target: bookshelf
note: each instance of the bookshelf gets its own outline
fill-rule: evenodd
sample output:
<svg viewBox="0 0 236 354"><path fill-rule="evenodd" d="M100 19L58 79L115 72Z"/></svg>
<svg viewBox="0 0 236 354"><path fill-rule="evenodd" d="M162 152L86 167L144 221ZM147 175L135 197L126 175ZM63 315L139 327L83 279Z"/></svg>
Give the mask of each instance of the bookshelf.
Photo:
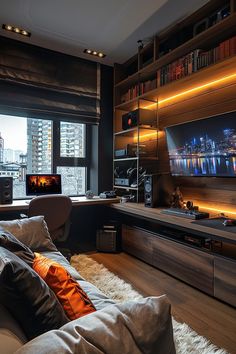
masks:
<svg viewBox="0 0 236 354"><path fill-rule="evenodd" d="M181 70L178 70L175 80L179 80L186 76L198 71L203 67L209 66L236 54L236 30L235 26L236 20L235 1L226 1L222 2L214 0L210 2L202 8L167 31L157 35L150 44L139 50L136 56L132 58L136 63L137 70L129 72L128 68L130 64L129 60L123 65L115 65L115 84L114 88L115 92L115 106L118 106L125 102L131 101L135 98L142 96L144 93L148 99L148 93L175 79L167 80L161 84L157 82L158 71L164 71L167 66L171 67L176 66L178 61L187 61L192 55L196 68L189 70L181 74ZM193 28L197 21L212 15L216 10L229 6L229 15L219 21L203 31L185 41L178 46L164 54L160 50L161 43L168 40L168 36L172 37L188 27ZM143 65L143 53L146 51L153 54L147 65Z"/></svg>
<svg viewBox="0 0 236 354"><path fill-rule="evenodd" d="M236 0L212 0L197 11L165 31L156 35L151 42L142 48L138 48L138 53L122 65L116 63L114 70L114 154L116 149L118 141L128 141L130 137L122 131L120 124L122 115L137 109L144 100L156 105L157 124L156 131L161 130L158 136L156 161L151 161L148 173L168 171L168 160L164 138L164 128L169 125L177 124L188 120L215 114L225 111L235 110L236 62ZM196 27L206 18L210 19L208 27L196 34ZM235 77L229 81L221 82L217 87L217 82L212 87L211 82L231 75L235 72ZM114 172L118 162L122 166L127 166L128 159L118 161L114 155ZM129 161L130 166L142 164L141 155L134 161ZM137 196L136 200L141 201L142 188L138 188L135 192ZM195 89L205 84L204 91L196 93ZM224 17L216 19L215 15L224 10ZM124 193L130 191L123 186L118 188ZM188 95L184 96L189 89L194 89ZM183 31L187 31L187 35L183 36ZM176 36L177 42L173 41ZM114 188L118 186L114 183ZM162 83L160 79L162 74Z"/></svg>

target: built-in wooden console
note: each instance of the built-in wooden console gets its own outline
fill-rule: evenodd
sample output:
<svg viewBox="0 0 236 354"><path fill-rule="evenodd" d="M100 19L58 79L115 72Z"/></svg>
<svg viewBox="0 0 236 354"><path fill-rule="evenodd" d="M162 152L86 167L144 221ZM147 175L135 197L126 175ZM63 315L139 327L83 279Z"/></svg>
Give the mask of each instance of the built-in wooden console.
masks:
<svg viewBox="0 0 236 354"><path fill-rule="evenodd" d="M190 219L169 215L163 214L161 208L145 208L143 204L127 203L123 204L110 205L122 223L122 240L123 250L160 269L211 295L236 307L236 232L230 232L230 227L224 230L205 226L193 223Z"/></svg>

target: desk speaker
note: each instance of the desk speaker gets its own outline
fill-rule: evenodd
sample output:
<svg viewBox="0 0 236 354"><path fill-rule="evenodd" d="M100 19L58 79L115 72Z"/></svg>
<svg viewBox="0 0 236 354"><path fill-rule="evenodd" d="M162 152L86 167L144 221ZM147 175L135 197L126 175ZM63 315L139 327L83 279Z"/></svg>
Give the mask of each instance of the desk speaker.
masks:
<svg viewBox="0 0 236 354"><path fill-rule="evenodd" d="M144 175L144 203L145 207L149 207L152 208L156 206L157 206L159 197L158 188L158 177L161 175L155 174Z"/></svg>
<svg viewBox="0 0 236 354"><path fill-rule="evenodd" d="M11 177L0 177L0 204L11 204L13 200L13 178Z"/></svg>

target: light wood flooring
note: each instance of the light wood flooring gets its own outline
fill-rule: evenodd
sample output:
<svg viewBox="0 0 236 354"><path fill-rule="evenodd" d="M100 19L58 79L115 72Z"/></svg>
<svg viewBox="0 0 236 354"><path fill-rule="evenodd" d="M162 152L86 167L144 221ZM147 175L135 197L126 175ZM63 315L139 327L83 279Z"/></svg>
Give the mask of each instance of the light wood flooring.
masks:
<svg viewBox="0 0 236 354"><path fill-rule="evenodd" d="M133 287L144 296L167 294L168 298L172 305L172 314L177 321L186 323L198 333L209 339L213 343L219 347L225 348L231 354L236 354L236 309L211 297L155 268L125 253L113 254L93 252L89 254L97 262L101 263L111 271L126 281L132 284Z"/></svg>

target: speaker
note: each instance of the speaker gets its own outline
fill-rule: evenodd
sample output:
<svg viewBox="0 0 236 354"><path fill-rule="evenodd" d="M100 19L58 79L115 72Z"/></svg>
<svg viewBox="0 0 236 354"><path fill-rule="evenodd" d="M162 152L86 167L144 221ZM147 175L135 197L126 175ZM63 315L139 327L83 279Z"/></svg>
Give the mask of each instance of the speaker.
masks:
<svg viewBox="0 0 236 354"><path fill-rule="evenodd" d="M122 129L124 130L129 129L138 125L156 126L156 112L151 110L140 108L122 115Z"/></svg>
<svg viewBox="0 0 236 354"><path fill-rule="evenodd" d="M0 204L12 204L13 198L13 178L11 177L0 177Z"/></svg>
<svg viewBox="0 0 236 354"><path fill-rule="evenodd" d="M118 223L114 222L114 223L109 222L105 225L103 225L102 229L98 230L97 229L96 238L96 247L97 251L104 252L109 252L113 253L120 252L121 250L121 227Z"/></svg>
<svg viewBox="0 0 236 354"><path fill-rule="evenodd" d="M158 178L161 176L158 174L149 174L144 176L144 203L145 207L149 207L152 208L158 205L159 197Z"/></svg>

